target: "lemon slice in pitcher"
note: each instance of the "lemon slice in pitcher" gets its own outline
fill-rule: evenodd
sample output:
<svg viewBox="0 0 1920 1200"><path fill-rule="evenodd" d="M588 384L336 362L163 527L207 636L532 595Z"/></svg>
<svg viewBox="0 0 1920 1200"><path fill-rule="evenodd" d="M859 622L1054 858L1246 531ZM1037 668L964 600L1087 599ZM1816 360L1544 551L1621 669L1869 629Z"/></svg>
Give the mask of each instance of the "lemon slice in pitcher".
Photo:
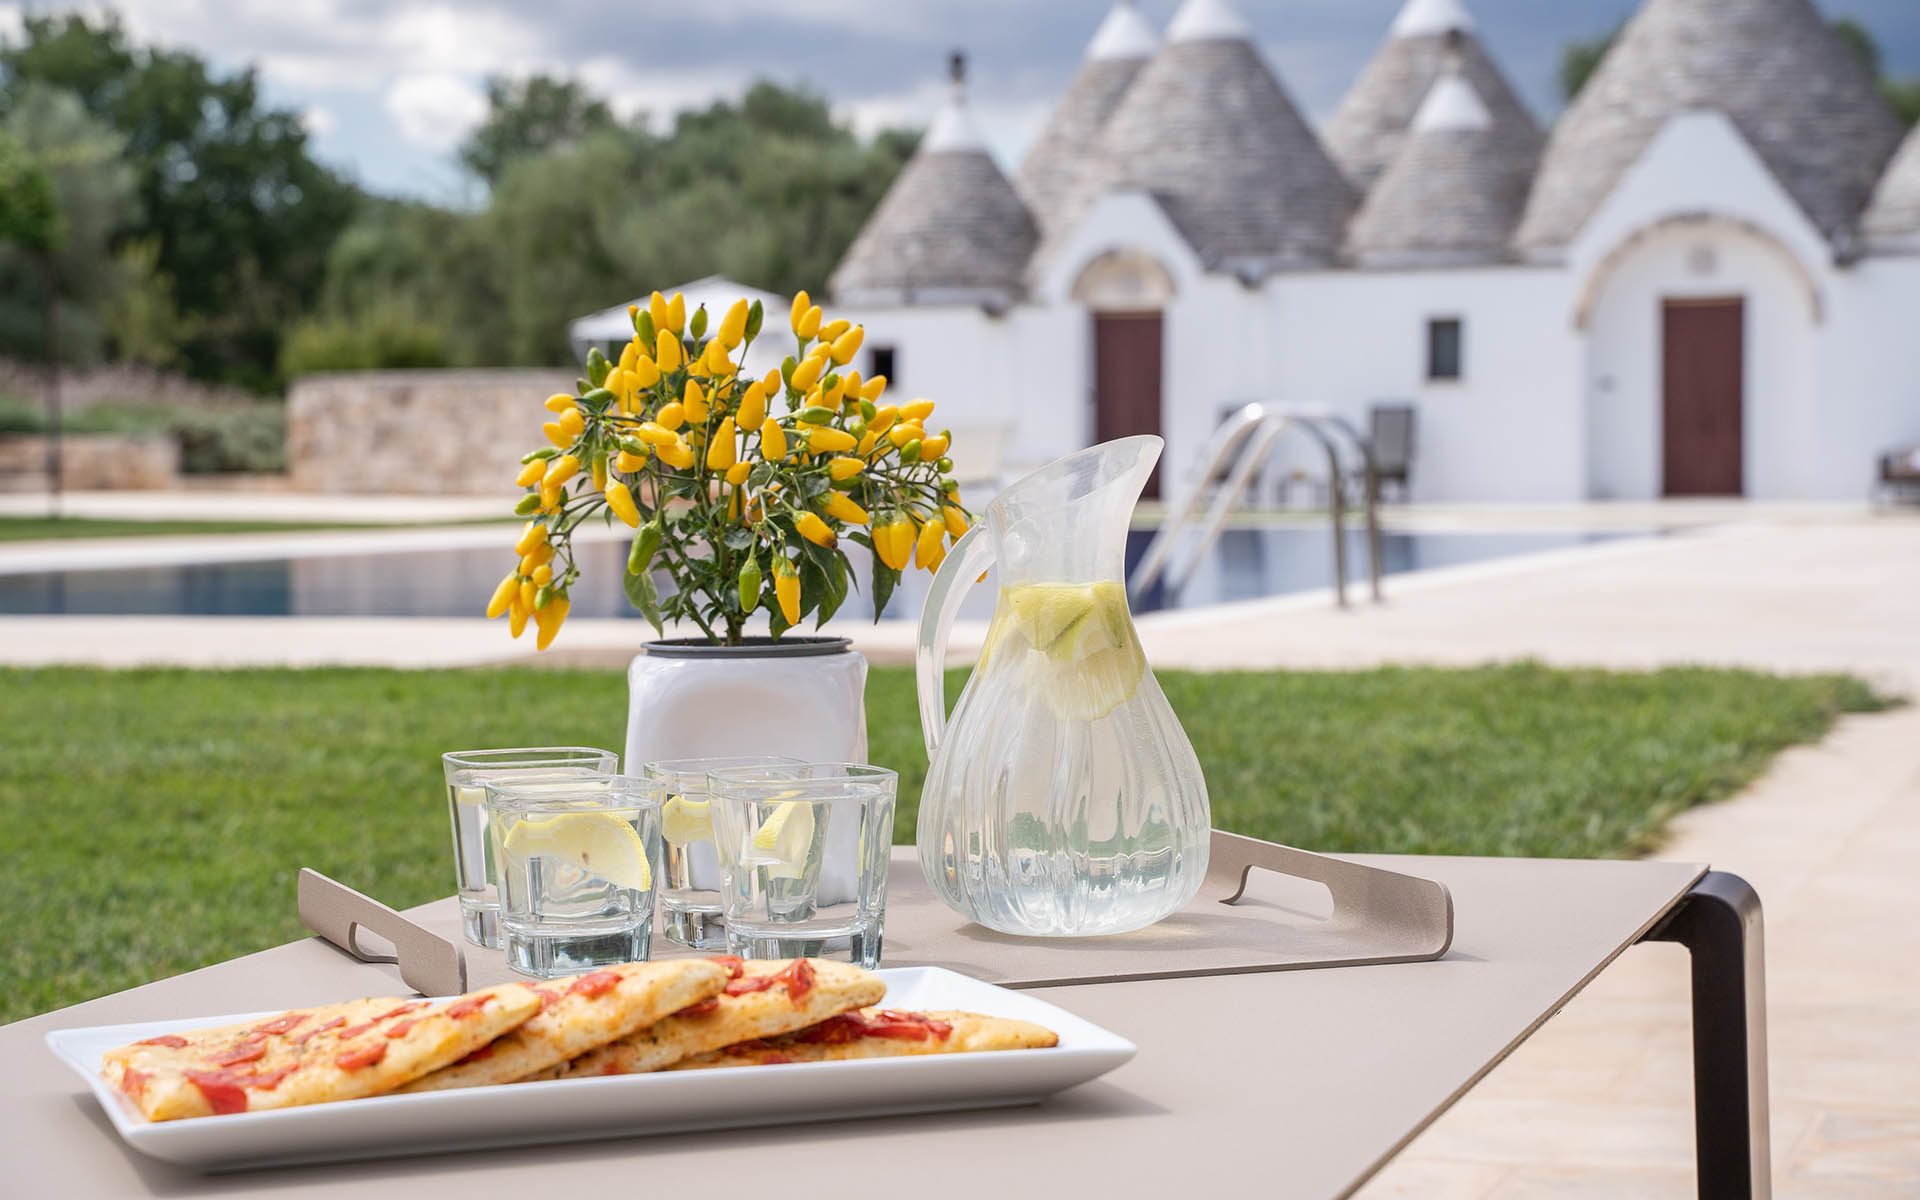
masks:
<svg viewBox="0 0 1920 1200"><path fill-rule="evenodd" d="M679 795L669 797L662 810L662 835L665 841L676 846L682 846L701 841L711 841L714 837L710 801L703 800L695 801Z"/></svg>
<svg viewBox="0 0 1920 1200"><path fill-rule="evenodd" d="M644 842L627 821L608 813L586 812L523 820L514 825L503 840L502 848L507 856L518 859L541 858L563 862L620 887L643 891L651 888L651 872Z"/></svg>
<svg viewBox="0 0 1920 1200"><path fill-rule="evenodd" d="M1128 611L1124 586L1112 580L1085 584L1038 583L1017 586L1004 593L1011 625L1046 662L1037 668L1037 682L1052 711L1063 720L1092 721L1106 717L1133 697L1147 666Z"/></svg>
<svg viewBox="0 0 1920 1200"><path fill-rule="evenodd" d="M788 800L778 804L752 836L755 865L765 866L771 878L798 878L803 872L803 865L811 849L815 831L815 816L811 804Z"/></svg>

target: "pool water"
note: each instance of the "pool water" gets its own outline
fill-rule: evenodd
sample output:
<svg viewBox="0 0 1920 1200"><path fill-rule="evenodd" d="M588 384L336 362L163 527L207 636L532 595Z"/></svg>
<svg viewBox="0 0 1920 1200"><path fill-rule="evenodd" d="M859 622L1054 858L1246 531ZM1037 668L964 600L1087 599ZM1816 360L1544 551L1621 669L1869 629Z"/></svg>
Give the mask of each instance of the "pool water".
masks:
<svg viewBox="0 0 1920 1200"><path fill-rule="evenodd" d="M503 548L471 548L325 555L287 559L0 575L0 614L95 614L259 616L393 616L454 617L479 615L499 579L508 555ZM1330 531L1318 527L1229 528L1182 591L1170 596L1161 587L1135 601L1136 612L1196 607L1326 588L1333 579ZM1636 536L1617 532L1386 532L1382 540L1382 570L1387 575L1479 562ZM572 593L573 618L641 618L626 603L618 583L628 553L624 542L578 544L575 552L585 577ZM915 570L898 587L885 615L892 620L917 618L930 577ZM857 584L840 615L870 618L865 551L849 545ZM1353 530L1347 534L1349 584L1365 589L1365 535ZM979 587L964 601L961 617L986 619L994 607L991 587ZM1129 569L1145 553L1151 531L1134 531L1128 544Z"/></svg>

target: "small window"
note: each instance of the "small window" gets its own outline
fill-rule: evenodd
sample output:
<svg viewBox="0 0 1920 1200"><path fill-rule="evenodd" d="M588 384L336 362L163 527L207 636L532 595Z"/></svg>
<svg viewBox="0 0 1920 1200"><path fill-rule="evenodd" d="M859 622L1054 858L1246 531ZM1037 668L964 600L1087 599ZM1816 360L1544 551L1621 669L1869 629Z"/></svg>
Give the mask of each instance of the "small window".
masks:
<svg viewBox="0 0 1920 1200"><path fill-rule="evenodd" d="M1454 381L1463 377L1463 321L1457 318L1441 318L1428 321L1427 354L1427 378L1432 381Z"/></svg>
<svg viewBox="0 0 1920 1200"><path fill-rule="evenodd" d="M892 346L882 345L872 347L870 353L870 366L869 377L884 376L894 385L898 384L896 348Z"/></svg>

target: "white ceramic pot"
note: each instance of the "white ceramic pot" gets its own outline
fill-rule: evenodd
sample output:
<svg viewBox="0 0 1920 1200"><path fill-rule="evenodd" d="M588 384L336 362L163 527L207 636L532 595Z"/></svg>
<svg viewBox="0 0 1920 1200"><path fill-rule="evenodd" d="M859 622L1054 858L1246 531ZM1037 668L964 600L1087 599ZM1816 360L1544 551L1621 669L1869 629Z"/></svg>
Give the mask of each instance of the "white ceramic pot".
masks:
<svg viewBox="0 0 1920 1200"><path fill-rule="evenodd" d="M863 703L867 664L846 638L785 637L779 640L749 639L742 646L722 646L689 639L649 642L629 667L629 717L623 770L634 775L649 761L745 755L782 755L809 762L865 762L868 755Z"/></svg>

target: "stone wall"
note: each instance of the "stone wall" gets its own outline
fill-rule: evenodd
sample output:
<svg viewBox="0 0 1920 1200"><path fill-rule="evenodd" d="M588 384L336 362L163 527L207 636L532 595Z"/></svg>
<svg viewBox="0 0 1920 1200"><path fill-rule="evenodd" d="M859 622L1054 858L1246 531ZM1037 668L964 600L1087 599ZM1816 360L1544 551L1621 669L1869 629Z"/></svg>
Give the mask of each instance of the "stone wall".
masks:
<svg viewBox="0 0 1920 1200"><path fill-rule="evenodd" d="M295 490L334 493L466 494L509 493L523 453L544 443L539 426L550 418L540 405L554 391L572 392L575 380L564 370L418 370L330 373L303 377L292 384L287 401L289 477Z"/></svg>
<svg viewBox="0 0 1920 1200"><path fill-rule="evenodd" d="M180 451L177 443L170 435L69 434L61 438L61 480L65 490L163 490L179 486ZM46 491L48 438L36 435L0 436L0 492Z"/></svg>
<svg viewBox="0 0 1920 1200"><path fill-rule="evenodd" d="M261 398L236 388L205 383L135 364L123 363L62 371L60 385L62 411L72 415L103 404L119 407L162 406L197 408L244 407L259 403ZM0 358L0 395L16 397L39 409L44 404L47 382L45 366Z"/></svg>

